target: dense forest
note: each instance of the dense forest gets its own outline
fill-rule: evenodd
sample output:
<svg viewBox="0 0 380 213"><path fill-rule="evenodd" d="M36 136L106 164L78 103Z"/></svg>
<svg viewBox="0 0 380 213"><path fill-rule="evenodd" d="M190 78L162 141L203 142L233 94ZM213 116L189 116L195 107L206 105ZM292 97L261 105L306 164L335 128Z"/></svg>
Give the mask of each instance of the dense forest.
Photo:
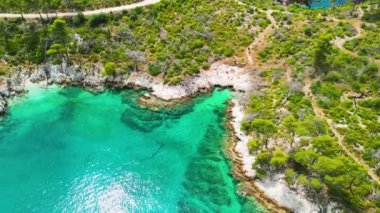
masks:
<svg viewBox="0 0 380 213"><path fill-rule="evenodd" d="M208 1L200 0L168 0L145 8L139 8L118 14L100 14L87 17L80 13L75 17L63 19L42 19L38 20L8 19L0 20L0 74L6 77L20 67L32 67L45 63L56 63L79 64L83 67L99 64L103 67L102 76L127 75L132 72L147 72L154 76L162 75L167 84L177 84L187 77L208 69L212 62L229 58L237 65L244 66L244 52L258 34L271 24L265 11L269 11L276 22L274 29L263 49L258 54L259 65L252 69L264 86L256 88L247 104L247 118L240 127L253 138L248 143L251 154L257 156L253 166L259 179L282 173L291 188L303 187L311 199L323 209L330 200L343 204L347 211L356 212L367 210L380 211L380 184L372 178L380 175L380 77L379 72L380 60L380 12L379 1L354 2L342 7L323 10L312 10L296 5L285 7L267 0L243 0L239 1L219 0ZM42 1L37 3L30 1L9 1L0 2L0 9L4 11L27 12L43 8L47 10L80 10L133 2L112 0L104 1ZM369 175L372 170L375 175Z"/></svg>

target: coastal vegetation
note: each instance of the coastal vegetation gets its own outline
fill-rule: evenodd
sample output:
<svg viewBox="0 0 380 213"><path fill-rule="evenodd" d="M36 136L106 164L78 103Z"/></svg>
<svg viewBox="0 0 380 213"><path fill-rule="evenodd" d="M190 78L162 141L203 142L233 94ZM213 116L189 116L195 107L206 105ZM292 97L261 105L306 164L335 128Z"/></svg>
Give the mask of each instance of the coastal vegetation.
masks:
<svg viewBox="0 0 380 213"><path fill-rule="evenodd" d="M147 71L154 76L163 74L166 83L178 84L185 76L197 74L202 69L207 69L213 61L222 59L243 52L258 32L269 23L264 13L255 11L237 3L224 0L208 2L195 0L196 1L164 1L147 9L139 8L119 14L106 15L102 14L85 17L80 14L73 18L25 22L21 20L0 20L0 53L5 56L7 64L14 67L30 63L37 64L44 63L48 61L73 63L85 66L99 63L104 64L111 61L117 68L116 73L127 74L132 71ZM64 34L54 33L51 29L58 24Z"/></svg>
<svg viewBox="0 0 380 213"><path fill-rule="evenodd" d="M333 200L345 206L347 211L360 211L364 209L379 209L379 183L377 177L380 173L378 168L379 121L379 99L380 91L379 84L380 80L378 55L380 44L378 40L379 21L371 14L378 13L377 5L367 4L360 5L363 15L362 20L357 20L358 13L349 15L348 6L339 8L339 13L333 10L307 10L293 6L285 10L277 10L272 13L278 25L263 51L258 54L264 68L258 68L260 81L266 85L256 90L249 101L247 112L250 119L243 122L242 129L255 138L248 143L249 150L257 156L253 167L261 179L278 174L283 174L289 186L295 189L301 187L322 210L326 208L329 201ZM343 40L344 46L339 48L339 40ZM280 66L276 62L283 61L284 65ZM377 174L372 174L372 169Z"/></svg>

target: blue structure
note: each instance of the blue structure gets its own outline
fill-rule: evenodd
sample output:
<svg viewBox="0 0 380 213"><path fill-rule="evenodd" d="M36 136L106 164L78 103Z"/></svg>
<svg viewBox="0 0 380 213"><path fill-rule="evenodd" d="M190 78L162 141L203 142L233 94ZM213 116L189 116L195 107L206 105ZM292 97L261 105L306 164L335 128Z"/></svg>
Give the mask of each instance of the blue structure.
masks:
<svg viewBox="0 0 380 213"><path fill-rule="evenodd" d="M315 0L311 3L310 8L315 9L328 8L332 7L341 6L349 2L349 0Z"/></svg>

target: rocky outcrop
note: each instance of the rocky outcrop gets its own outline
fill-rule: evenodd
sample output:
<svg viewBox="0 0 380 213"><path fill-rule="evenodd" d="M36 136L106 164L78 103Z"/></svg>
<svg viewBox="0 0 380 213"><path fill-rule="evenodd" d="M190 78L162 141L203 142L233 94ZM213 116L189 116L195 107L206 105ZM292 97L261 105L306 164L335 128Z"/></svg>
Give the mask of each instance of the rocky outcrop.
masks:
<svg viewBox="0 0 380 213"><path fill-rule="evenodd" d="M200 92L211 91L215 86L228 87L240 91L247 91L253 87L253 78L247 70L239 67L226 65L218 62L212 65L209 70L200 72L198 75L188 77L178 85L172 85L164 84L163 76L152 77L147 72L132 72L128 74L111 76L102 76L99 72L103 69L102 65L94 65L90 67L84 67L76 64L72 65L65 63L57 65L50 63L46 63L33 69L17 69L10 78L3 80L7 82L0 86L0 96L4 99L24 92L25 88L25 82L29 81L33 83L38 83L46 85L55 84L66 86L79 86L94 92L99 92L104 91L107 87L118 88L145 88L151 91L151 95L163 101L180 100L189 97L194 96Z"/></svg>
<svg viewBox="0 0 380 213"><path fill-rule="evenodd" d="M82 86L89 89L93 90L100 91L104 90L106 78L99 74L100 68L94 66L90 69L91 68L83 68L78 65L69 65L65 63L58 65L48 63L40 66L30 75L29 80L33 83L45 82L46 85L53 84L65 85Z"/></svg>
<svg viewBox="0 0 380 213"><path fill-rule="evenodd" d="M12 77L8 78L2 77L0 79L0 115L4 115L6 113L8 104L8 98L17 95L24 93L24 88L22 79L23 75L21 71L15 73Z"/></svg>
<svg viewBox="0 0 380 213"><path fill-rule="evenodd" d="M254 88L254 79L251 72L250 72L245 69L235 66L231 66L217 62L212 65L208 71L201 71L198 75L192 76L187 78L177 85L172 85L164 84L161 77L152 77L147 74L136 73L132 73L127 80L127 84L131 84L152 90L152 95L164 100L174 100L196 95L198 93L204 91L208 91L217 86L224 87L228 87L234 90L247 92Z"/></svg>

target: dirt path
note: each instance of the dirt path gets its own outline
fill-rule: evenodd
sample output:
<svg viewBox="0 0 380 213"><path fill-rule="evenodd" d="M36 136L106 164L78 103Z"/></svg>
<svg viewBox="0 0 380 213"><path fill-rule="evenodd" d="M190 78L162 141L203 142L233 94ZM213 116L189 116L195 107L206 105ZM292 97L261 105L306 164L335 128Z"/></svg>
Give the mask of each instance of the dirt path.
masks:
<svg viewBox="0 0 380 213"><path fill-rule="evenodd" d="M260 63L259 61L258 53L263 50L266 46L267 45L268 37L269 36L273 33L274 29L277 28L277 23L276 21L271 14L274 11L270 10L266 10L268 11L262 11L260 12L265 12L268 19L270 20L271 24L266 27L255 39L249 46L246 50L245 52L245 56L249 66L251 66L258 67Z"/></svg>
<svg viewBox="0 0 380 213"><path fill-rule="evenodd" d="M326 117L325 114L322 109L318 106L315 98L312 94L310 87L311 87L311 79L307 77L306 79L305 77L305 85L303 90L304 90L305 95L311 99L312 106L314 111L317 116L324 119L335 136L338 141L339 146L341 147L345 155L346 155L352 159L357 163L362 166L368 170L368 175L378 184L380 184L380 178L376 175L375 171L366 164L362 159L351 152L344 142L344 137L340 134L335 126L334 122L329 118Z"/></svg>
<svg viewBox="0 0 380 213"><path fill-rule="evenodd" d="M359 54L355 52L353 52L345 48L344 45L345 43L354 39L359 38L363 36L363 31L362 27L363 21L361 21L361 17L363 16L364 12L360 7L359 12L359 14L357 19L350 19L345 21L349 22L354 27L357 32L356 36L341 38L337 38L330 42L333 44L342 51L350 55L355 57L359 57ZM380 61L370 57L367 58L373 63L377 64L380 72ZM331 20L334 22L340 22L343 20L339 20L335 18L331 18L330 20Z"/></svg>
<svg viewBox="0 0 380 213"><path fill-rule="evenodd" d="M248 68L257 67L261 67L260 64L258 57L258 53L264 49L266 47L268 39L268 36L271 35L274 30L274 29L278 27L276 21L271 14L277 10L263 10L258 8L254 6L248 5L246 3L242 2L239 0L235 0L238 4L250 7L255 10L266 13L267 18L270 20L271 24L268 25L254 40L246 49L245 52L245 58L248 63Z"/></svg>
<svg viewBox="0 0 380 213"><path fill-rule="evenodd" d="M106 13L114 13L129 10L140 7L144 7L150 5L160 2L160 0L146 0L132 4L119 6L115 7L105 8L95 10L91 10L85 11L82 12L84 16L90 16L95 14ZM78 12L60 12L56 13L52 13L42 14L36 13L26 14L4 13L0 13L0 18L20 18L24 17L26 19L33 19L53 17L72 17L78 15Z"/></svg>
<svg viewBox="0 0 380 213"><path fill-rule="evenodd" d="M344 48L344 44L348 41L353 40L353 39L361 37L363 33L363 31L361 27L362 22L359 20L349 20L348 22L353 25L353 26L357 32L357 33L355 36L342 38L337 38L331 42L334 44L334 45L343 51L351 55L357 56L357 54L348 50ZM339 20L332 19L335 21L333 22L339 22Z"/></svg>

